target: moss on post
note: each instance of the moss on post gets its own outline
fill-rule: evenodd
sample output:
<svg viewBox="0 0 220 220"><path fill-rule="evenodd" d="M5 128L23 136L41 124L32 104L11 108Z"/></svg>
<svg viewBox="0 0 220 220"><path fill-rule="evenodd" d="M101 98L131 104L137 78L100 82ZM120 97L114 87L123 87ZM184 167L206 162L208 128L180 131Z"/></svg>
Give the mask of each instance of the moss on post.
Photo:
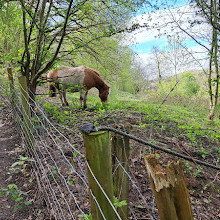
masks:
<svg viewBox="0 0 220 220"><path fill-rule="evenodd" d="M129 184L129 179L125 172L129 172L129 139L128 137L124 137L120 135L114 134L112 137L112 150L114 154L115 158L113 158L113 167L116 169L114 173L115 173L113 178L114 194L118 199L118 202L125 200L128 204ZM118 208L118 212L121 218L121 219L125 220L128 219L128 205L124 205L124 206ZM118 161L115 159L117 158L120 162L123 167L119 166L118 165Z"/></svg>
<svg viewBox="0 0 220 220"><path fill-rule="evenodd" d="M166 170L162 168L158 160L155 155L149 155L145 157L145 163L151 183L156 202L161 220L193 220L193 217L189 195L186 185L183 170L182 164L179 160L177 163L172 162L167 166Z"/></svg>
<svg viewBox="0 0 220 220"><path fill-rule="evenodd" d="M107 131L99 131L88 134L84 134L84 144L86 152L86 158L91 169L96 178L105 192L113 205L113 190L112 169L111 154L110 133ZM99 205L106 219L111 220L115 220L115 214L112 207L95 180L89 169L88 169L88 178L89 186ZM103 218L91 194L90 193L91 212L93 220L102 220Z"/></svg>

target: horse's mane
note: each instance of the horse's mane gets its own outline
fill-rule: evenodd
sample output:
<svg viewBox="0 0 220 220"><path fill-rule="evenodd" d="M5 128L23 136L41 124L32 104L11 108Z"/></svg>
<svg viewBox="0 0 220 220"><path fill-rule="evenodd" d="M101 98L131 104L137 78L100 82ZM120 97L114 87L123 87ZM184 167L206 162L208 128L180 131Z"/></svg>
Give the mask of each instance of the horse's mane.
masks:
<svg viewBox="0 0 220 220"><path fill-rule="evenodd" d="M86 67L86 68L91 70L92 71L98 76L101 78L100 73L98 71L91 68Z"/></svg>

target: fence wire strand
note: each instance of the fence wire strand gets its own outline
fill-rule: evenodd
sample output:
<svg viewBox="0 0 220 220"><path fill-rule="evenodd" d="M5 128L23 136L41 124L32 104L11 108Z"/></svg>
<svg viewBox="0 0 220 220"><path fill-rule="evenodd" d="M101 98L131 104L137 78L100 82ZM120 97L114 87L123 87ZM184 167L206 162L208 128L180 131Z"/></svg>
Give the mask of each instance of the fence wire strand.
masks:
<svg viewBox="0 0 220 220"><path fill-rule="evenodd" d="M47 206L50 210L51 214L54 218L59 220L68 219L79 219L79 214L85 219L89 219L89 206L84 204L89 204L89 192L93 199L97 209L99 210L103 218L106 219L99 203L91 190L89 189L86 171L86 166L99 187L109 202L118 219L122 219L116 209L98 181L85 158L82 144L83 140L78 131L59 124L54 125L48 118L41 105L31 98L28 92L22 91L28 95L28 101L21 91L11 83L10 87L14 87L15 91L13 101L9 91L9 86L5 86L0 77L0 88L2 92L0 96L3 101L8 107L13 114L14 118L23 140L29 157L34 158L32 164L40 183ZM147 210L146 213L139 213L128 201L128 208L132 219L140 219L140 215L152 220L157 219L155 212L154 202L148 202L133 175L125 170L124 165L116 156L116 166L114 167L113 174L119 169L123 169L123 179L128 178L130 187L135 192L136 198L136 203L141 205ZM111 127L101 126L96 130L107 130L121 135L128 138L136 141L144 145L184 159L216 170L220 170L218 166L199 160L187 156L176 152L169 149L158 146L127 133ZM25 99L31 111L31 117L22 109L21 99ZM64 129L72 133L74 138L74 144L78 144L78 148L73 145L73 140L69 140L64 134ZM33 132L27 138L25 131L26 128ZM70 157L64 154L69 151L71 152ZM31 144L31 150L26 147ZM15 105L11 109L11 103ZM29 104L30 99L33 105ZM120 189L123 187L123 180ZM24 123L28 127L24 128ZM130 160L126 158L127 162Z"/></svg>
<svg viewBox="0 0 220 220"><path fill-rule="evenodd" d="M15 91L15 102L14 109L12 108L13 115L21 134L25 146L31 144L33 150L32 155L26 147L29 157L34 158L34 162L31 162L37 174L44 196L47 205L51 210L51 215L56 219L78 219L81 214L85 219L89 219L87 214L89 214L88 207L82 205L89 202L89 197L88 193L90 193L97 207L104 219L106 219L97 200L91 190L89 190L86 172L86 163L84 153L73 146L69 139L66 138L62 133L47 117L39 103L31 99L34 105L29 105L32 114L30 118L22 109L21 100L22 94L16 86L12 85ZM135 183L131 176L128 172L124 172L124 175L127 175L133 187L141 197L144 205L149 212L151 211L139 187ZM0 79L0 88L3 92L0 96L10 108L12 102L9 91L9 89L2 85ZM73 130L61 125L57 125L61 128L68 130L72 133L74 133L75 142L82 146L82 137L80 136L78 131ZM25 136L24 124L31 126L26 129L33 130L31 134L34 138ZM64 152L70 150L74 156L74 162L70 162L70 159L66 157ZM133 219L139 219L137 215L137 211L133 211L132 207L128 206ZM69 184L70 178L75 178L77 183L75 188ZM114 205L110 203L118 219L121 219ZM67 173L62 173L68 169L71 177L68 177ZM118 159L117 163L123 170L123 166ZM154 219L152 215L148 213L150 219ZM26 137L30 141L31 139L31 143L26 142ZM95 178L101 190L103 190L101 186ZM103 192L106 196L107 200L110 201L105 192ZM29 99L32 98L27 94Z"/></svg>

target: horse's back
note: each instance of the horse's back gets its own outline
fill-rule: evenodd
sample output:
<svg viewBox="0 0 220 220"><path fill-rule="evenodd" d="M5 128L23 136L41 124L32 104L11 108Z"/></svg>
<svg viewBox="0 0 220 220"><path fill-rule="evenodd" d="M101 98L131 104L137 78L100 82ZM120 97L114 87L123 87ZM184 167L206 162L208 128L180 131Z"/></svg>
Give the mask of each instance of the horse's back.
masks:
<svg viewBox="0 0 220 220"><path fill-rule="evenodd" d="M93 87L97 87L97 83L100 84L100 83L103 84L104 82L101 77L99 73L95 70L92 69L85 66L73 67L69 67L64 66L60 67L56 68L58 69L52 70L47 74L48 79L52 79L54 80L58 79L63 85L67 85L70 84L83 86L87 89L91 89Z"/></svg>
<svg viewBox="0 0 220 220"><path fill-rule="evenodd" d="M74 67L67 67L63 66L55 70L51 70L48 74L47 77L53 79L58 78L63 84L70 83L78 85L83 85L84 77L84 66Z"/></svg>

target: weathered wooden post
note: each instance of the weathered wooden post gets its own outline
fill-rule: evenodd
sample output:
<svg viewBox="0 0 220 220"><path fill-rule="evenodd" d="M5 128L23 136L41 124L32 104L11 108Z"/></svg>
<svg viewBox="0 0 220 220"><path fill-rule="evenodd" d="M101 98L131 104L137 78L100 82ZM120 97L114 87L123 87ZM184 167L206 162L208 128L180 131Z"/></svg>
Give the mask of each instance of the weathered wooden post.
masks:
<svg viewBox="0 0 220 220"><path fill-rule="evenodd" d="M168 164L166 170L162 168L158 160L155 155L149 155L145 157L145 163L151 183L156 202L161 220L193 220L193 217L189 195L186 185L183 170L182 164L179 160L177 163L172 162Z"/></svg>
<svg viewBox="0 0 220 220"><path fill-rule="evenodd" d="M26 77L24 76L19 76L18 79L21 96L22 111L23 117L23 126L25 139L28 146L29 153L32 155L33 155L33 149L35 144L33 132L33 128L31 120L31 114L29 102L29 97L27 88Z"/></svg>
<svg viewBox="0 0 220 220"><path fill-rule="evenodd" d="M86 158L88 162L90 169L88 169L88 177L89 187L96 199L106 219L111 220L115 220L115 214L113 209L106 197L98 185L95 179L96 178L110 200L113 205L113 188L112 171L112 167L110 135L109 131L99 131L97 132L93 132L89 134L83 134L84 140L84 144L86 152ZM91 212L93 220L100 220L104 219L98 207L91 194L90 193ZM92 174L90 171L91 168Z"/></svg>
<svg viewBox="0 0 220 220"><path fill-rule="evenodd" d="M13 77L12 68L7 68L9 82L10 86L9 84L10 90L10 100L13 111L15 108L15 94L14 85L14 81Z"/></svg>
<svg viewBox="0 0 220 220"><path fill-rule="evenodd" d="M125 220L128 219L128 201L129 187L129 179L125 172L129 173L129 148L130 150L129 143L129 139L128 137L124 137L120 135L116 134L112 135L112 150L114 155L113 160L113 166L116 170L114 173L113 182L114 192L115 198L116 196L119 202L125 200L127 204L123 206L118 208L118 212L121 218L121 219ZM129 130L129 128L127 125L127 130ZM121 167L119 164L120 161Z"/></svg>

